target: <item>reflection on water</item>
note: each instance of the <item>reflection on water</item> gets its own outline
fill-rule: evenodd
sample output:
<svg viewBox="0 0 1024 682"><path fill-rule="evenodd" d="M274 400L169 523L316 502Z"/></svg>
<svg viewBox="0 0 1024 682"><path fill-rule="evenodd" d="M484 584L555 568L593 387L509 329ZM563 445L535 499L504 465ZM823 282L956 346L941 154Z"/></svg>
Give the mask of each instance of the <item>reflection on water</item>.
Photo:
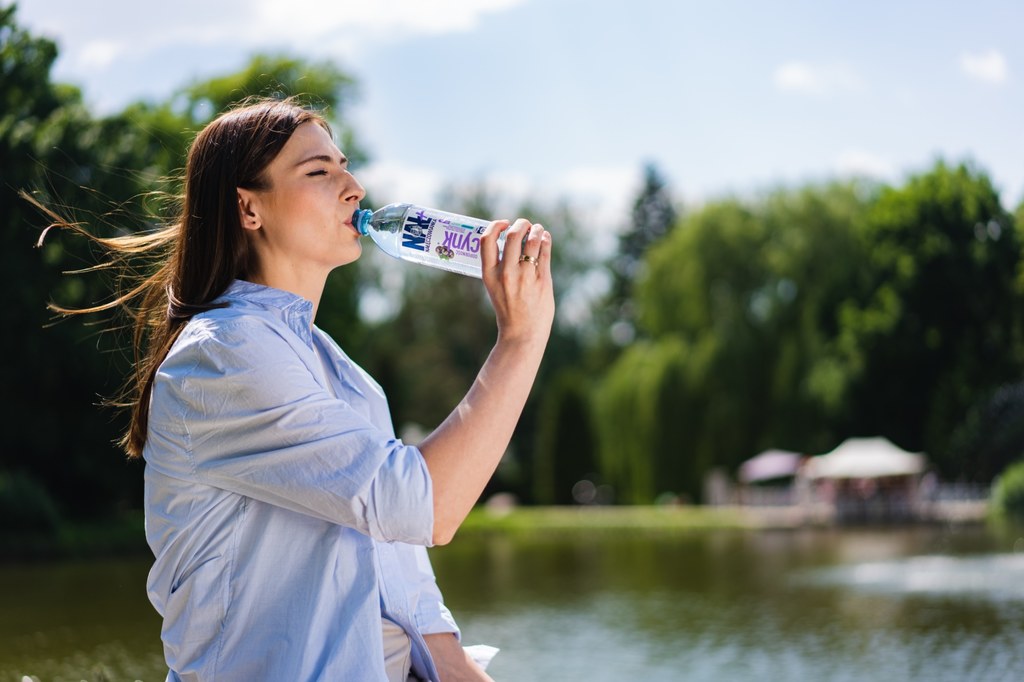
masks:
<svg viewBox="0 0 1024 682"><path fill-rule="evenodd" d="M824 586L848 586L857 589L891 594L956 595L984 597L997 601L1013 601L1024 600L1024 553L1018 554L999 554L971 557L921 556L898 560L869 562L818 570L794 576L800 584Z"/></svg>
<svg viewBox="0 0 1024 682"><path fill-rule="evenodd" d="M759 533L723 532L683 535L607 535L556 539L495 537L485 542L455 543L433 552L441 584L469 643L483 642L503 648L491 666L497 680L785 680L1024 680L1024 655L1019 644L1024 634L1024 608L993 590L983 596L957 589L956 598L923 598L917 593L868 592L841 578L843 571L867 564L913 562L912 556L948 557L946 580L960 568L970 573L980 564L997 571L1009 545L979 530L913 529L780 531Z"/></svg>
<svg viewBox="0 0 1024 682"><path fill-rule="evenodd" d="M132 680L163 680L167 669L160 669L163 660L159 639L160 622L144 594L148 560L119 560L48 563L0 566L0 682L20 682L23 675L34 675L42 682L106 679L111 681Z"/></svg>
<svg viewBox="0 0 1024 682"><path fill-rule="evenodd" d="M581 533L570 536L462 536L446 547L431 550L440 583L469 643L488 643L502 648L490 668L497 682L663 680L1024 680L1024 553L1014 537L996 537L980 529L933 528L687 533ZM43 682L94 680L102 670L109 680L163 680L158 621L143 593L147 560L0 567L0 682L19 682L22 675L33 674Z"/></svg>

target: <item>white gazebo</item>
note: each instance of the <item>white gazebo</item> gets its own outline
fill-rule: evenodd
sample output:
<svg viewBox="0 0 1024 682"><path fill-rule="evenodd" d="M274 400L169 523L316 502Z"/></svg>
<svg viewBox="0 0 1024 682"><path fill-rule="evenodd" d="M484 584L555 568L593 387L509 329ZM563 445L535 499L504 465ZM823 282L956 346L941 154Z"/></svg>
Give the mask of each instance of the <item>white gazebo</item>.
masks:
<svg viewBox="0 0 1024 682"><path fill-rule="evenodd" d="M928 462L923 453L905 451L882 437L868 438L849 438L829 453L810 458L803 473L820 486L833 506L835 518L840 521L864 522L912 520L920 515L917 492L920 476L927 470Z"/></svg>
<svg viewBox="0 0 1024 682"><path fill-rule="evenodd" d="M902 476L911 476L923 473L927 467L927 460L923 453L908 452L898 447L883 437L872 438L850 438L829 453L811 458L807 465L806 475L812 479L871 479Z"/></svg>

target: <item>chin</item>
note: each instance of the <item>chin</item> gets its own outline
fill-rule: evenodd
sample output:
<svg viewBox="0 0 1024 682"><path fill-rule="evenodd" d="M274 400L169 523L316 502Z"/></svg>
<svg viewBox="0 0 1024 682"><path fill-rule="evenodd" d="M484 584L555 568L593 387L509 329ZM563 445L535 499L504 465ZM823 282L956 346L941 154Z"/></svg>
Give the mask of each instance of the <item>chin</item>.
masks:
<svg viewBox="0 0 1024 682"><path fill-rule="evenodd" d="M355 241L345 249L345 253L339 265L346 265L354 262L358 260L362 254L361 242Z"/></svg>

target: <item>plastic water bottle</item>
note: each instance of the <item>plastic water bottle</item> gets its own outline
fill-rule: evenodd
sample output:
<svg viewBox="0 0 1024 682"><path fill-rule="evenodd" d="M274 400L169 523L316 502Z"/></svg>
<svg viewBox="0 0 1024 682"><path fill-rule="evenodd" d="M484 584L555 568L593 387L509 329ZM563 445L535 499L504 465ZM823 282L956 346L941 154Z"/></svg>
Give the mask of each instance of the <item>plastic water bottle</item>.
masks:
<svg viewBox="0 0 1024 682"><path fill-rule="evenodd" d="M353 224L361 234L370 236L379 248L389 255L396 258L478 278L481 278L480 237L491 221L405 203L393 203L373 211L366 209L357 210L353 217ZM502 250L504 239L504 234L498 239L499 255Z"/></svg>

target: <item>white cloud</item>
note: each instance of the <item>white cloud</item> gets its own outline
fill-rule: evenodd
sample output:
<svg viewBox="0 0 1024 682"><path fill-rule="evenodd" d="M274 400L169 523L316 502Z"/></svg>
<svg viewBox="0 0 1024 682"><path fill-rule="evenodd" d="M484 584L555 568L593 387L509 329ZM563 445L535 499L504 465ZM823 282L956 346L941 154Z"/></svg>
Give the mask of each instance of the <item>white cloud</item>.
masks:
<svg viewBox="0 0 1024 682"><path fill-rule="evenodd" d="M125 44L107 40L94 40L81 47L78 54L80 66L85 69L93 69L102 70L114 62L124 51Z"/></svg>
<svg viewBox="0 0 1024 682"><path fill-rule="evenodd" d="M974 79L994 84L1000 84L1006 81L1008 77L1008 66L1005 58L998 50L991 49L984 52L963 52L960 56L959 63L962 72Z"/></svg>
<svg viewBox="0 0 1024 682"><path fill-rule="evenodd" d="M836 160L835 165L836 170L842 175L866 176L881 179L891 178L896 174L892 163L884 157L859 149L850 149L841 153Z"/></svg>
<svg viewBox="0 0 1024 682"><path fill-rule="evenodd" d="M568 198L578 209L579 220L593 236L591 247L595 253L602 256L612 252L616 246L616 236L628 225L630 205L641 184L642 178L636 166L589 166L570 169L555 182L552 190Z"/></svg>
<svg viewBox="0 0 1024 682"><path fill-rule="evenodd" d="M640 182L640 177L636 168L631 166L585 166L572 169L563 174L561 183L567 188L583 193L606 194L615 187L625 186L631 189Z"/></svg>
<svg viewBox="0 0 1024 682"><path fill-rule="evenodd" d="M295 4L278 0L258 0L250 6L243 0L221 0L213 4L205 0L179 0L175 3L148 6L144 12L125 0L99 0L87 4L73 0L49 0L44 4L19 7L21 20L59 41L62 52L71 57L78 72L102 69L121 56L138 59L166 47L186 48L201 45L231 44L250 49L294 48L308 54L349 55L372 40L404 39L414 35L470 31L477 27L484 16L512 9L528 0L380 0L358 3L322 0L304 4L299 12Z"/></svg>
<svg viewBox="0 0 1024 682"><path fill-rule="evenodd" d="M493 191L495 195L513 205L507 208L511 210L536 194L536 190L533 179L525 173L510 171L492 171L485 174L483 178L484 185Z"/></svg>
<svg viewBox="0 0 1024 682"><path fill-rule="evenodd" d="M636 193L642 180L636 167L628 166L588 166L571 169L562 175L557 182L558 188L565 194L585 203L610 223L625 223L630 202Z"/></svg>
<svg viewBox="0 0 1024 682"><path fill-rule="evenodd" d="M445 180L439 172L428 168L411 166L396 162L383 161L371 163L354 171L358 180L378 201L386 203L397 202L414 203L423 206L433 206L439 192L444 185Z"/></svg>
<svg viewBox="0 0 1024 682"><path fill-rule="evenodd" d="M292 38L315 37L328 37L333 41L350 41L359 39L359 31L368 31L378 35L395 34L438 34L469 31L477 27L482 16L491 13L505 11L523 3L524 0L412 0L380 0L362 3L324 2L312 12L296 12L293 5L275 0L260 0L252 14L254 28L272 35L286 34Z"/></svg>
<svg viewBox="0 0 1024 682"><path fill-rule="evenodd" d="M446 190L463 186L483 186L500 203L494 208L500 213L516 210L527 199L539 197L533 179L522 173L493 171L485 174L475 174L462 181L458 178L443 174L435 169L409 165L394 161L375 161L353 171L360 182L376 200L382 202L405 202L442 209L450 208L438 204Z"/></svg>
<svg viewBox="0 0 1024 682"><path fill-rule="evenodd" d="M867 87L862 77L851 66L840 64L814 64L798 61L792 61L781 65L774 71L773 80L779 90L821 95L843 92L863 92Z"/></svg>
<svg viewBox="0 0 1024 682"><path fill-rule="evenodd" d="M258 0L258 4L248 13L247 29L240 31L229 25L233 38L254 49L264 48L268 45L283 46L309 54L350 59L369 44L401 41L420 35L438 35L467 32L476 29L485 15L506 11L522 4L528 0L375 0L371 2L351 3L334 0L319 3L313 13L296 12L291 4L277 0Z"/></svg>

